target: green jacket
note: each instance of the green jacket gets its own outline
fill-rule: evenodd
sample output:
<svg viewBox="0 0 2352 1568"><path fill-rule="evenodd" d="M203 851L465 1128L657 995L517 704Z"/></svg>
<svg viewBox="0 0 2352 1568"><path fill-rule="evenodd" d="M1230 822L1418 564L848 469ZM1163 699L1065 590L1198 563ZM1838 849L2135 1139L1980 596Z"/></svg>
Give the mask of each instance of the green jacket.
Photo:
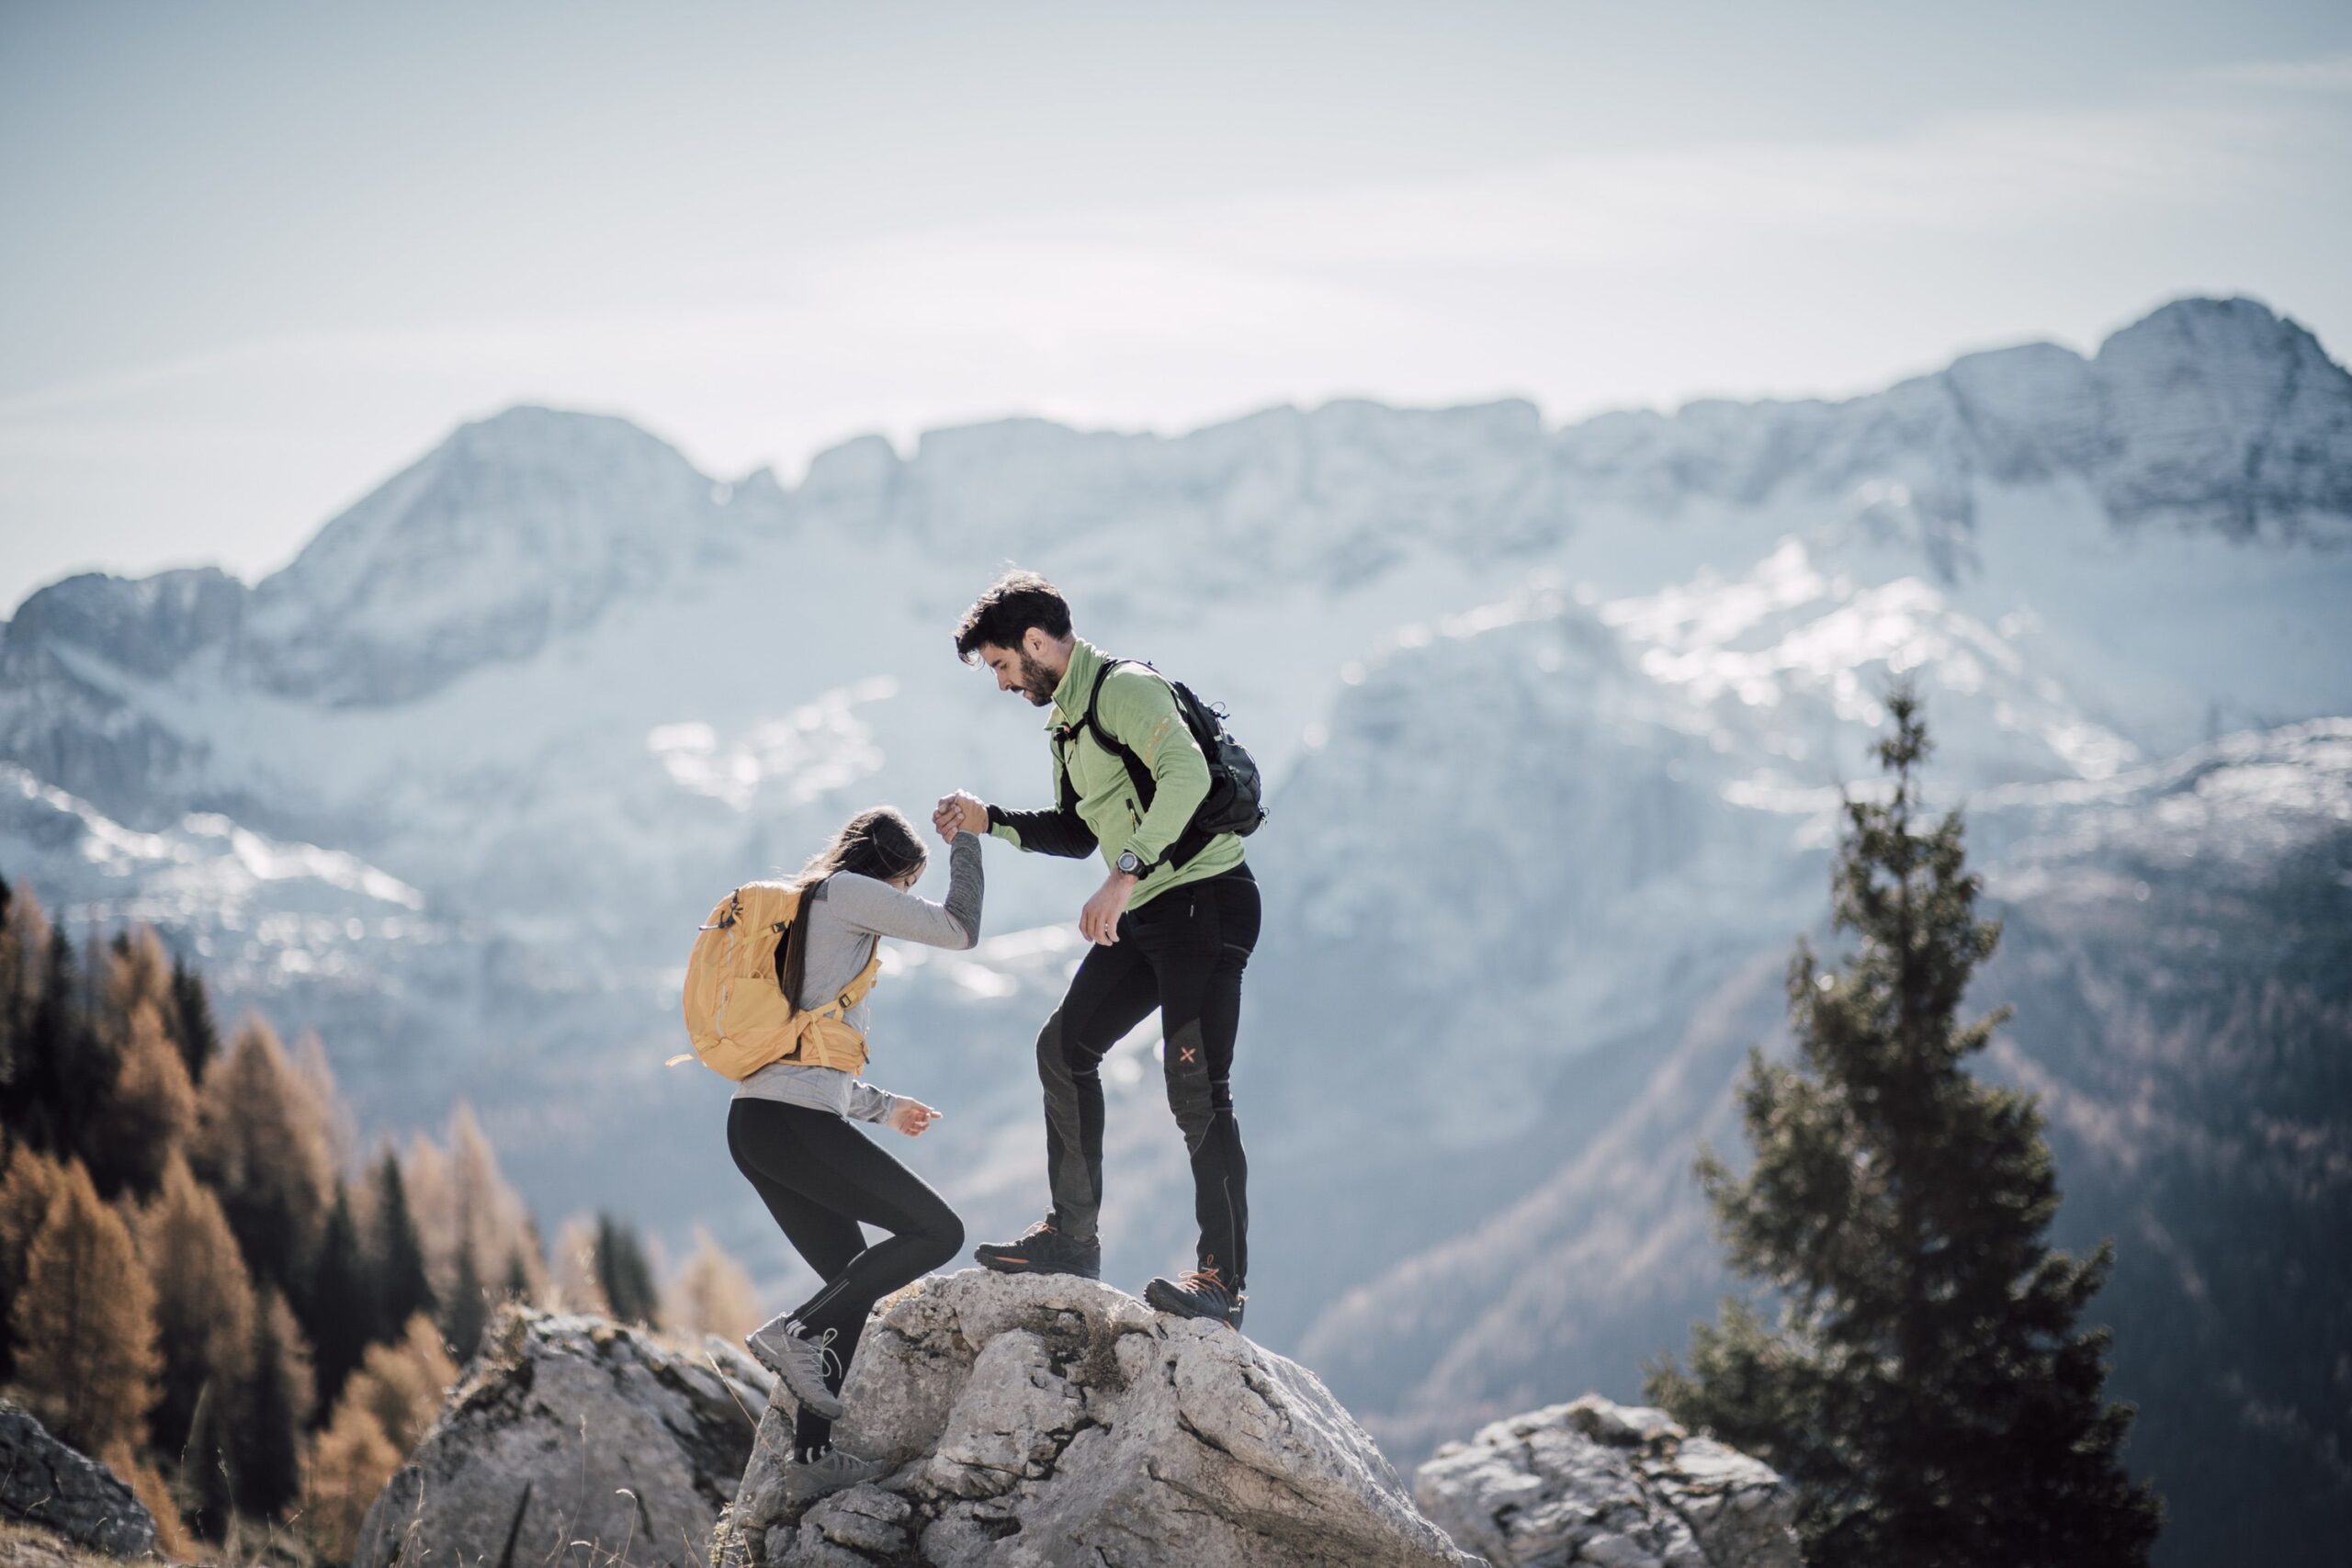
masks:
<svg viewBox="0 0 2352 1568"><path fill-rule="evenodd" d="M1132 850L1149 868L1131 895L1129 909L1141 907L1168 890L1222 874L1243 863L1243 841L1231 832L1218 835L1180 868L1162 863L1210 788L1209 764L1183 720L1170 683L1141 665L1121 664L1103 680L1094 713L1102 728L1134 751L1151 773L1155 791L1149 811L1144 810L1125 761L1099 742L1085 723L1085 708L1106 656L1083 639L1076 639L1067 671L1057 686L1047 722L1056 809L1021 813L989 807L990 833L1026 850L1077 858L1095 851L1112 870L1122 852ZM1063 810L1065 766L1077 800L1073 809Z"/></svg>

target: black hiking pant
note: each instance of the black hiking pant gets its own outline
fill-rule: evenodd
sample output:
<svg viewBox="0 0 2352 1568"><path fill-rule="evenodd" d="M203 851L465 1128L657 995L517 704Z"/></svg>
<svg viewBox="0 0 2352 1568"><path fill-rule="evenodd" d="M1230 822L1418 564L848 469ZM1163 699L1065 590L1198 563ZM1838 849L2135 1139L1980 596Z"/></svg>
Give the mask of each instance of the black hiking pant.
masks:
<svg viewBox="0 0 2352 1568"><path fill-rule="evenodd" d="M1115 944L1090 946L1059 1007L1037 1037L1037 1057L1045 1100L1048 1169L1055 1228L1080 1241L1095 1237L1101 1204L1104 1100L1099 1067L1107 1052L1157 1007L1161 1010L1168 1101L1187 1143L1195 1193L1199 1267L1216 1269L1231 1290L1241 1291L1247 1273L1247 1168L1230 1089L1244 968L1261 933L1260 889L1246 864L1212 878L1168 891L1121 918Z"/></svg>
<svg viewBox="0 0 2352 1568"><path fill-rule="evenodd" d="M831 1329L838 1369L826 1382L837 1395L874 1303L955 1257L963 1248L964 1230L956 1215L933 1189L842 1117L815 1108L741 1097L729 1105L728 1137L730 1153L795 1248L823 1280L816 1293L790 1315L818 1337ZM829 1442L831 1423L803 1407L798 1412L794 1446L804 1456ZM861 1222L892 1233L869 1247Z"/></svg>

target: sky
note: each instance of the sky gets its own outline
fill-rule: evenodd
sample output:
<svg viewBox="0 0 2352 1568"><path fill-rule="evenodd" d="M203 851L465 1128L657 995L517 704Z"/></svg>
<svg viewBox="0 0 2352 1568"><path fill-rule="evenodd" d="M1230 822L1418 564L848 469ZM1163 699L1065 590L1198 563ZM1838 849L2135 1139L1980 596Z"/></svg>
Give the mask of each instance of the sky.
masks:
<svg viewBox="0 0 2352 1568"><path fill-rule="evenodd" d="M0 606L69 571L217 563L252 581L283 564L330 517L467 421L524 400L628 414L722 479L768 465L790 480L818 449L872 430L909 446L922 430L1017 414L1173 433L1271 405L1352 395L1421 406L1527 396L1553 420L1700 397L1855 395L1980 348L2045 338L2080 349L2181 294L2250 294L2304 322L2342 359L2352 330L2352 7L2337 3L1841 4L1076 6L508 5L350 7L179 0L0 2Z"/></svg>

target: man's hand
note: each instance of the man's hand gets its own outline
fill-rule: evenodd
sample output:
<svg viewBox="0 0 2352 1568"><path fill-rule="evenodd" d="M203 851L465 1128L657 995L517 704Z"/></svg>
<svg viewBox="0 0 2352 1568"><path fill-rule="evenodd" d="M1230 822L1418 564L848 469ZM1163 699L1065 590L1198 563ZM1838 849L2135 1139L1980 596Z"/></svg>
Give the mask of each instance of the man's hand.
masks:
<svg viewBox="0 0 2352 1568"><path fill-rule="evenodd" d="M960 790L941 797L934 810L933 826L944 840L951 841L959 831L985 834L989 827L986 805L969 793Z"/></svg>
<svg viewBox="0 0 2352 1568"><path fill-rule="evenodd" d="M943 1114L923 1103L900 1096L886 1117L887 1123L897 1131L910 1137L919 1136Z"/></svg>
<svg viewBox="0 0 2352 1568"><path fill-rule="evenodd" d="M1080 919L1081 933L1091 942L1102 945L1112 945L1117 939L1117 925L1138 879L1125 873L1114 872L1083 908Z"/></svg>

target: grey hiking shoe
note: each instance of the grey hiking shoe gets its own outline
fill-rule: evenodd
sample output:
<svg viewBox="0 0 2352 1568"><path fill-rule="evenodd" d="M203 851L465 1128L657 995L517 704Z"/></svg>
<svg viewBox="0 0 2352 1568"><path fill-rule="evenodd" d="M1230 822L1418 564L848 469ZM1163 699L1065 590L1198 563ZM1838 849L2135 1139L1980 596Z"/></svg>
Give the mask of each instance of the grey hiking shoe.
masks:
<svg viewBox="0 0 2352 1568"><path fill-rule="evenodd" d="M780 1316L747 1336L745 1342L752 1356L784 1382L800 1406L828 1420L840 1418L845 1409L839 1398L826 1386L825 1378L830 1365L839 1366L830 1348L835 1332L828 1329L820 1339L811 1339L797 1324Z"/></svg>
<svg viewBox="0 0 2352 1568"><path fill-rule="evenodd" d="M886 1461L862 1459L840 1448L831 1448L812 1461L795 1460L786 1469L786 1489L787 1505L797 1507L835 1492L864 1483L879 1480L892 1469Z"/></svg>

